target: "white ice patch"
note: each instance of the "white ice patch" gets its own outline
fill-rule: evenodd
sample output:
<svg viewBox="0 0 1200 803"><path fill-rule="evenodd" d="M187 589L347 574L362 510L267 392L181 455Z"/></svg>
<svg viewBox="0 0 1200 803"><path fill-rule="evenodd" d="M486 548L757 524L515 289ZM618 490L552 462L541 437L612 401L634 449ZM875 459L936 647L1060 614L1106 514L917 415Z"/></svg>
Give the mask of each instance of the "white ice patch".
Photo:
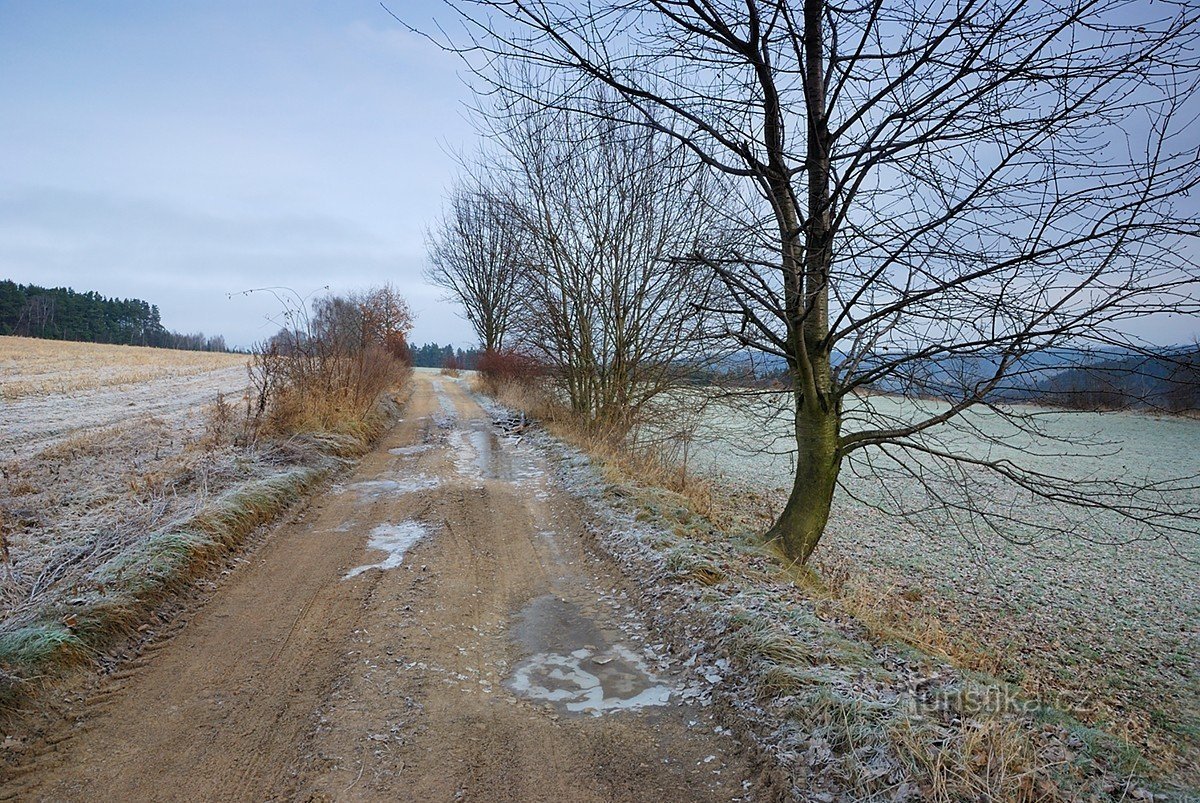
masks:
<svg viewBox="0 0 1200 803"><path fill-rule="evenodd" d="M351 491L367 497L372 497L390 494L406 494L434 488L440 484L438 477L420 474L415 476L399 480L371 480L354 483L334 490L340 493Z"/></svg>
<svg viewBox="0 0 1200 803"><path fill-rule="evenodd" d="M386 557L381 562L357 567L351 570L345 575L345 579L352 578L371 569L389 570L401 566L406 551L429 532L427 528L422 522L410 520L395 524L382 524L375 527L368 538L368 549L386 552Z"/></svg>
<svg viewBox="0 0 1200 803"><path fill-rule="evenodd" d="M427 443L389 449L390 454L398 456L408 456L420 454L433 448L435 444Z"/></svg>
<svg viewBox="0 0 1200 803"><path fill-rule="evenodd" d="M461 476L469 478L480 479L479 464L479 453L467 435L461 430L457 429L450 434L449 439L452 449L452 456L456 471Z"/></svg>
<svg viewBox="0 0 1200 803"><path fill-rule="evenodd" d="M439 402L441 413L433 416L435 424L440 428L445 429L452 428L457 419L457 410L452 399L446 393L441 381L434 378L431 383Z"/></svg>
<svg viewBox="0 0 1200 803"><path fill-rule="evenodd" d="M573 713L589 713L595 716L622 710L639 710L646 707L667 705L672 690L652 676L639 656L620 644L595 655L590 649L577 649L569 655L545 653L532 656L518 666L508 684L517 694L554 703ZM586 663L593 671L583 668Z"/></svg>

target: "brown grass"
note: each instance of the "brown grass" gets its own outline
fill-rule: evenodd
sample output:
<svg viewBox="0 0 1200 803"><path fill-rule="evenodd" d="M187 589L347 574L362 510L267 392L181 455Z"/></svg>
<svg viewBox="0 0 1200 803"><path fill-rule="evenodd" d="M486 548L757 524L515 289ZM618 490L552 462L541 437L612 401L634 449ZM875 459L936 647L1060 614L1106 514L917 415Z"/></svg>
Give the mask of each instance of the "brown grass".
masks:
<svg viewBox="0 0 1200 803"><path fill-rule="evenodd" d="M958 668L998 675L1003 674L1009 667L1004 657L988 647L957 622L944 620L922 605L923 593L915 586L893 586L881 588L851 573L847 567L817 563L820 571L787 563L784 557L778 554L782 572L806 592L818 605L818 610L829 615L843 615L852 617L877 639L902 643L944 660Z"/></svg>
<svg viewBox="0 0 1200 803"><path fill-rule="evenodd" d="M640 484L665 489L685 497L695 510L702 515L712 517L718 514L712 483L687 471L654 445L632 447L625 436L626 426L619 432L597 431L582 424L565 405L560 404L542 389L531 382L500 381L493 387L482 387L502 404L541 421L554 436L576 447L598 459L607 478L613 482L635 477Z"/></svg>
<svg viewBox="0 0 1200 803"><path fill-rule="evenodd" d="M1030 803L1063 799L1052 779L1052 772L1057 768L1039 752L1025 725L1013 719L988 718L975 722L972 727L961 729L948 738L936 739L920 724L907 719L890 729L891 738L918 777L927 778L922 799L936 803L953 803L966 800L1001 801L1016 803Z"/></svg>

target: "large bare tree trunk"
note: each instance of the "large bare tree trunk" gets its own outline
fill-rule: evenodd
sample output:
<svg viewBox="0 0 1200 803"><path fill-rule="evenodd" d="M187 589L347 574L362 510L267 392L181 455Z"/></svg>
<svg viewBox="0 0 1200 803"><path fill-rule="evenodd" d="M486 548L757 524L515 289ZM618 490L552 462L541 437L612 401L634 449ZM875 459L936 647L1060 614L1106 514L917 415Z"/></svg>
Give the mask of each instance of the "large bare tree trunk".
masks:
<svg viewBox="0 0 1200 803"><path fill-rule="evenodd" d="M796 472L790 496L781 514L767 534L768 541L777 545L789 559L804 564L815 549L828 521L840 463L838 448L839 421L836 413L826 413L817 405L808 405L801 392L795 398Z"/></svg>
<svg viewBox="0 0 1200 803"><path fill-rule="evenodd" d="M803 226L798 212L794 186L788 175L783 132L783 115L767 64L760 69L760 81L766 90L765 128L772 178L768 183L780 230L790 372L794 388L796 456L796 474L786 507L765 537L780 547L789 559L802 563L813 553L828 520L841 457L839 446L840 423L837 398L833 387L828 343L829 275L832 252L832 223L830 185L830 148L826 105L823 21L825 0L806 0L804 9L805 91L807 142L805 165L807 184Z"/></svg>

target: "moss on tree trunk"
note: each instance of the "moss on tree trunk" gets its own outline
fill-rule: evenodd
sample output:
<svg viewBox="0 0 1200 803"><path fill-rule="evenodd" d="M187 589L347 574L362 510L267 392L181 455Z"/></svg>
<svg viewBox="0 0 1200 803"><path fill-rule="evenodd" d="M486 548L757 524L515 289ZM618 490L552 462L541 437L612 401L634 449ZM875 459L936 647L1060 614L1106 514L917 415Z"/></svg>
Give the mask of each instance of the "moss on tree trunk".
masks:
<svg viewBox="0 0 1200 803"><path fill-rule="evenodd" d="M840 464L838 450L839 414L837 410L823 410L820 405L806 403L798 393L795 413L796 469L792 489L787 502L777 521L766 534L768 542L775 543L789 559L802 564L806 562L816 547L827 524Z"/></svg>

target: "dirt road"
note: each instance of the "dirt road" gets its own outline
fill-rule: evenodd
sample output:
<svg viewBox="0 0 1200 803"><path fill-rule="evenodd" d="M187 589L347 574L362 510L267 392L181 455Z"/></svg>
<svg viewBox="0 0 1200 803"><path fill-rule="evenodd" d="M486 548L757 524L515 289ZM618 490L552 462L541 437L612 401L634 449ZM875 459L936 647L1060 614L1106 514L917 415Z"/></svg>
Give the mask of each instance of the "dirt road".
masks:
<svg viewBox="0 0 1200 803"><path fill-rule="evenodd" d="M705 710L679 704L679 679L652 661L654 653L618 574L592 551L569 498L552 484L540 454L496 432L490 419L458 381L420 373L404 419L342 484L323 494L301 517L278 528L170 638L153 644L142 665L109 678L80 710L67 738L20 770L0 789L0 798L121 800L384 799L423 801L662 801L755 799L747 767Z"/></svg>

